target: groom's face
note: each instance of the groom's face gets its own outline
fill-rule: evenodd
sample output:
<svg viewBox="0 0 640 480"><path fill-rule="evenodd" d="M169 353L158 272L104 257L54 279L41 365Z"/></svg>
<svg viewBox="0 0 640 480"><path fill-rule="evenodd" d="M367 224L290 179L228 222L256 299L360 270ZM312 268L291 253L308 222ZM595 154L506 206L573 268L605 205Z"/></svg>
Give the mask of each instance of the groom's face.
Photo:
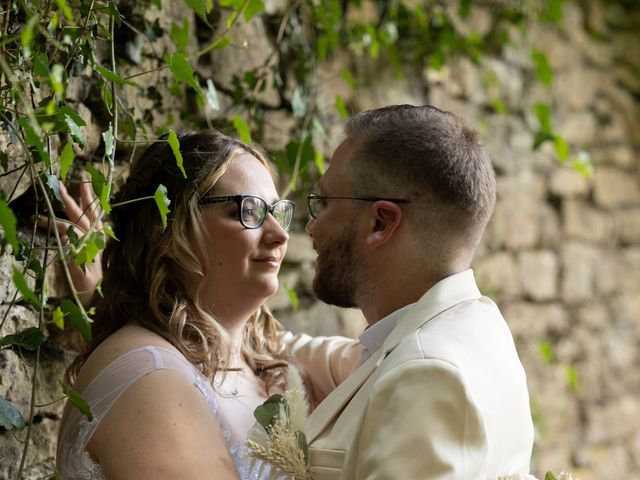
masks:
<svg viewBox="0 0 640 480"><path fill-rule="evenodd" d="M355 308L362 261L357 242L358 220L359 204L350 200L328 198L322 204L322 208L317 217L309 220L306 230L311 237L317 254L313 287L315 295L326 303L346 308ZM348 140L340 145L334 154L327 170L318 185L318 195L323 196L349 197L353 195L350 178L349 159L353 152L353 147Z"/></svg>

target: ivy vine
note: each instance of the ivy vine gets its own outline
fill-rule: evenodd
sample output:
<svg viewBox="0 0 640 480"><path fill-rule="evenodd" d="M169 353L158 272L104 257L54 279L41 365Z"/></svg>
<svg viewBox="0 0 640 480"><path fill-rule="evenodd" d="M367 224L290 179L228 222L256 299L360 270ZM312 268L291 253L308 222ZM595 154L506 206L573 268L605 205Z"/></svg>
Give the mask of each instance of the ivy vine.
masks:
<svg viewBox="0 0 640 480"><path fill-rule="evenodd" d="M165 132L180 165L181 157L174 125L197 128L212 125L235 132L245 142L260 141L265 134L262 120L267 111L278 109L289 112L296 124L291 141L280 151L270 152L287 182L284 194L307 189L324 170L325 159L318 144L326 135L327 121L315 101L319 89L314 76L324 63L341 53L368 60L401 76L426 68L441 69L454 59L464 57L481 67L486 57L495 56L533 21L560 24L563 0L503 2L439 1L387 1L291 0L280 13L266 14L264 0L184 0L185 18L164 30L157 19L168 0L129 2L110 0L0 0L0 223L2 255L9 252L14 261L11 280L16 289L0 320L0 330L17 304L34 311L39 324L0 337L0 349L33 352L31 401L28 411L22 413L6 398L0 395L0 426L6 430L26 431L16 479L22 478L35 414L40 352L52 329L74 328L88 341L91 335L91 313L74 287L66 261L73 260L80 266L90 266L112 232L107 220L112 207L111 198L121 179L119 165L125 165L136 155L138 144L149 143ZM202 70L210 53L234 47L234 29L242 22L250 22L261 15L278 58L268 57L263 64L234 75L229 86L216 85ZM82 171L86 172L97 200L97 215L90 229L81 235L70 229L66 245L55 228L45 237L38 235L37 219L44 215L52 226L60 211L60 183L76 184ZM552 105L539 103L532 108L540 124L532 149L550 141L559 160L589 175L590 165L585 153L574 154L567 143L554 129ZM70 298L49 301L45 278L53 263L61 260ZM493 10L490 32L482 36L464 26L477 2ZM531 49L532 78L548 88L554 74L543 51ZM165 188L159 184L153 197L164 226L171 203ZM69 398L88 418L92 413L80 395L62 382L60 396ZM345 67L340 73L354 93L365 80L355 70ZM344 119L351 113L348 101L338 95L334 100L335 112ZM367 7L377 11L374 21L349 17L351 11ZM280 106L267 105L261 98L269 87L280 93ZM100 126L99 145L88 145L84 127ZM505 102L496 96L491 107L495 113L506 113ZM141 76L155 75L160 85L142 86ZM28 209L16 199L26 191L33 200ZM163 52L157 51L157 39L166 39ZM214 121L203 112L207 110L219 113ZM134 97L144 98L146 107L130 100ZM222 94L231 101L221 107ZM81 100L78 88L88 91ZM84 102L91 112L78 108ZM149 9L159 15L144 15Z"/></svg>

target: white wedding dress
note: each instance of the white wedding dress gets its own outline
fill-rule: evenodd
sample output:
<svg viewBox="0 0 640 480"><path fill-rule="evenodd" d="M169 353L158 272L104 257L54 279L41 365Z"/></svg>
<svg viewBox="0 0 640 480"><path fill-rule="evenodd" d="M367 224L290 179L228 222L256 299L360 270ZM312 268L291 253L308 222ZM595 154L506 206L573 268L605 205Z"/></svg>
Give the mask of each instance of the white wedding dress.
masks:
<svg viewBox="0 0 640 480"><path fill-rule="evenodd" d="M93 418L90 422L79 410L73 408L60 434L57 452L57 469L65 480L81 479L86 480L101 480L106 479L99 464L94 462L86 450L86 446L99 424L120 397L130 386L144 375L154 370L169 369L185 375L201 392L220 424L227 444L235 462L241 480L291 480L292 478L271 465L249 457L244 441L231 426L219 407L220 401L224 401L204 376L178 352L155 346L147 346L130 351L117 358L95 377L81 394L91 407Z"/></svg>

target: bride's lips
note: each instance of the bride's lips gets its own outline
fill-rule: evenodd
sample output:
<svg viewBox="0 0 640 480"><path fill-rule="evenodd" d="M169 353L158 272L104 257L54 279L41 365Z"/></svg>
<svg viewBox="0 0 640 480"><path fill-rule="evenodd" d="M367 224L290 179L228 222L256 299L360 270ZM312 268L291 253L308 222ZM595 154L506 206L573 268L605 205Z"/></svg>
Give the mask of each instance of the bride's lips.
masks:
<svg viewBox="0 0 640 480"><path fill-rule="evenodd" d="M272 268L278 268L280 265L281 261L280 257L272 256L266 256L264 257L254 258L254 262L265 265Z"/></svg>

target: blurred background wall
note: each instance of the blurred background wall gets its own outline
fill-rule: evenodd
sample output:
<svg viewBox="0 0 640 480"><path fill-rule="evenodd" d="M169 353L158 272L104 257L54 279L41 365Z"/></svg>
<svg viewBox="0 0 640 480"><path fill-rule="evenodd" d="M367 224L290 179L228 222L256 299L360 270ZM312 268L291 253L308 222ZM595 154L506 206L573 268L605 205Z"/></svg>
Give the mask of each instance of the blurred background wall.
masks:
<svg viewBox="0 0 640 480"><path fill-rule="evenodd" d="M265 11L247 21L240 17L231 29L217 7L209 14L212 30L180 1L164 1L160 10L151 2L143 9L120 3L121 14L145 31L120 28L121 42L138 61L120 61L121 76L158 67L162 54L176 49L168 34L173 24L189 25L186 52L200 52L224 31L231 39L231 48L215 49L190 58L201 86L216 98L196 107L192 97L173 95L170 71L163 69L134 78L142 90L121 88L122 102L134 111L133 125L145 124L149 136L163 128L210 124L230 127L235 114L248 120L256 141L270 151L283 170L282 188L291 177L286 153L300 143L301 104L313 109L322 127L306 126L317 158L307 174L310 183L341 139L344 114L396 103L431 104L462 116L478 129L492 157L498 180L498 203L473 265L481 290L498 302L513 333L527 373L536 430L533 472L540 477L547 470L571 470L583 480L607 478L640 478L640 255L640 11L633 2L577 1L559 2L561 14L554 23L528 19L511 27L509 41L484 53L481 63L466 55L451 55L446 62L398 63L384 55L362 54L372 43L340 48L314 65L303 85L297 81L300 55L314 55L285 44L279 34L284 19L298 22L300 36L313 29L298 2L264 1ZM357 337L366 324L358 311L332 308L314 300L311 290L314 254L303 229L307 216L303 193L311 186L301 181L291 197L299 199L295 224L281 278L281 289L269 304L287 328L316 335L340 334ZM68 335L49 324L47 341L35 352L12 348L0 350L0 393L27 418L32 400L33 365L37 365L37 406L63 396L58 381L72 356ZM82 127L85 144L77 159L91 160L105 147L101 134L108 127L109 115L101 104L95 74L87 69L69 74L65 95L88 125ZM57 432L63 401L35 408L23 478L39 478L52 472ZM490 38L505 2L434 2L459 33L469 38ZM12 281L12 267L19 261L6 250L0 260L0 338L39 323L37 313L25 303L11 304L16 289ZM33 204L30 178L11 173L0 176L0 186L6 192L14 188L11 204L18 218L18 232L27 233ZM15 478L23 455L25 432L0 428L0 478ZM363 23L381 26L387 2L362 1L340 3L342 26ZM281 82L258 84L252 98L260 107L260 117L252 116L253 108L235 98L239 73L264 68L281 76ZM51 305L68 293L59 267L51 266L46 282ZM0 133L0 148L14 165L20 164L20 148L4 128ZM125 171L131 147L119 145L119 171ZM547 132L560 137L533 147ZM96 54L106 60L109 49L96 47ZM198 112L190 119L180 112ZM470 7L462 15L460 5Z"/></svg>

